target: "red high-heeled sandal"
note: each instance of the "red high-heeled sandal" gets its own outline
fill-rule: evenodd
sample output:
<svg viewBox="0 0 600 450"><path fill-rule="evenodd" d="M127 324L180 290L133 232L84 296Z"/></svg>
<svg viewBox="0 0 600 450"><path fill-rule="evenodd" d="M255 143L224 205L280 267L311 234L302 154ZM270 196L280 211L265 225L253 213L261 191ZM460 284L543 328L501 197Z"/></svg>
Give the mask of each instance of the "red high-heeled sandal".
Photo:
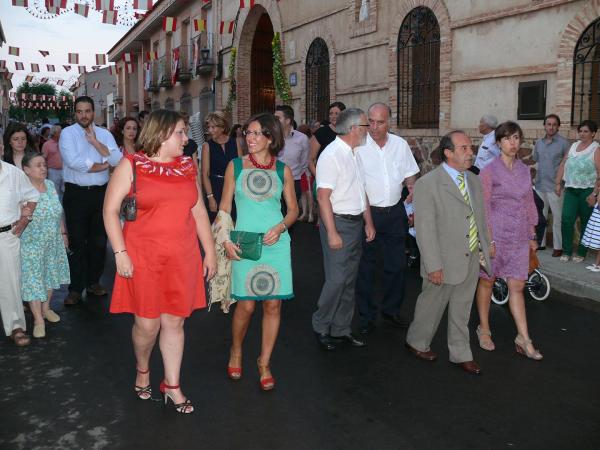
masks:
<svg viewBox="0 0 600 450"><path fill-rule="evenodd" d="M194 412L194 407L191 401L187 398L183 403L176 404L174 400L168 392L166 392L166 389L172 389L170 390L180 389L180 385L173 386L167 385L163 380L160 384L160 392L164 395L165 407L170 399L173 404L173 406L178 413L185 414L190 414Z"/></svg>
<svg viewBox="0 0 600 450"><path fill-rule="evenodd" d="M150 384L146 385L148 386L142 387L135 385L134 388L135 393L139 399L143 400L147 400L151 399L152 393L151 386ZM148 374L150 370L149 368L145 371L140 370L136 366L136 371L141 374L144 375L144 374Z"/></svg>
<svg viewBox="0 0 600 450"><path fill-rule="evenodd" d="M260 386L263 391L269 391L274 389L275 385L275 380L273 376L262 378L263 373L270 370L270 365L261 365L260 360L260 356L257 360L257 363L259 371L259 382Z"/></svg>
<svg viewBox="0 0 600 450"><path fill-rule="evenodd" d="M230 379L234 381L237 381L241 379L242 375L242 368L240 367L235 367L228 365L227 370L227 374ZM230 361L232 355L230 350ZM240 364L241 366L241 362L240 360Z"/></svg>

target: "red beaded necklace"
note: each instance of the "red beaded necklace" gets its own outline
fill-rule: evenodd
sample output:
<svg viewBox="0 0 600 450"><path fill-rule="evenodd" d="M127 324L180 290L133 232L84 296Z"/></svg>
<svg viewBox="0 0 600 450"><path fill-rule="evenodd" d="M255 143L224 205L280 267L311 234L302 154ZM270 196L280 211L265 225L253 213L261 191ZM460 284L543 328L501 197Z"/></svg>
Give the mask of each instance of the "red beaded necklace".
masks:
<svg viewBox="0 0 600 450"><path fill-rule="evenodd" d="M251 163L257 168L261 169L268 170L273 168L275 161L275 159L272 155L269 163L265 165L258 163L251 153L248 155Z"/></svg>

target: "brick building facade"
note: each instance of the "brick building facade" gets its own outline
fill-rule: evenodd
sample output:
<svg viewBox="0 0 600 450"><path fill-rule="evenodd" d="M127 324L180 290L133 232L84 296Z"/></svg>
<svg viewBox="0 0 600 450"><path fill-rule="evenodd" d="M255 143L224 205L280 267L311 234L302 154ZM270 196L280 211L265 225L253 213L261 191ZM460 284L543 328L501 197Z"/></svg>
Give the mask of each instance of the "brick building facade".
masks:
<svg viewBox="0 0 600 450"><path fill-rule="evenodd" d="M505 0L501 2L444 0L318 0L256 0L253 7L240 8L240 0L214 0L206 2L183 2L160 0L152 11L112 48L108 57L119 65L118 86L122 114L162 107L205 113L215 108L222 109L228 102L230 81L228 71L232 49L236 49L235 79L237 99L232 105L233 122L243 122L251 113L270 108L275 104L269 44L274 33L281 33L286 75L291 81L292 103L300 123L322 117L326 105L336 100L362 108L377 100L391 105L393 129L409 140L418 158L427 164L440 135L451 129L462 128L478 141L477 125L481 114L492 113L501 120L518 119L529 143L543 132L539 116L556 111L563 121L562 133L575 138L573 123L588 118L600 119L600 0ZM180 77L174 84L169 81L174 49L180 48ZM166 33L161 30L162 15L178 18L178 30ZM194 32L193 22L197 19L206 19L206 31ZM132 74L128 72L123 53L134 54ZM147 52L156 51L157 61L147 62Z"/></svg>

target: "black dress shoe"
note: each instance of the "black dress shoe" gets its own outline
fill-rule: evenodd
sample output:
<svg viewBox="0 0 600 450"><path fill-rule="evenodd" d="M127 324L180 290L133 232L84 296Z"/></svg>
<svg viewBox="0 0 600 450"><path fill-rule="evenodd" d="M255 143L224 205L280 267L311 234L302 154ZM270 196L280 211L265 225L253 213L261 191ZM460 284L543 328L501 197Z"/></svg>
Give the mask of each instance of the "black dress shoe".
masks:
<svg viewBox="0 0 600 450"><path fill-rule="evenodd" d="M359 329L359 333L362 335L368 335L374 331L375 327L373 323L374 322L368 322L367 324L361 325Z"/></svg>
<svg viewBox="0 0 600 450"><path fill-rule="evenodd" d="M404 329L407 329L409 325L409 322L398 314L397 315L393 315L382 313L382 318L388 323L396 327Z"/></svg>
<svg viewBox="0 0 600 450"><path fill-rule="evenodd" d="M366 341L363 340L355 336L351 333L350 334L343 336L332 336L331 338L335 341L337 341L341 343L349 343L351 346L356 347L362 347L366 345Z"/></svg>
<svg viewBox="0 0 600 450"><path fill-rule="evenodd" d="M330 336L326 333L319 333L315 332L315 336L316 336L318 342L322 349L329 351L331 351L335 350L336 346L336 344Z"/></svg>

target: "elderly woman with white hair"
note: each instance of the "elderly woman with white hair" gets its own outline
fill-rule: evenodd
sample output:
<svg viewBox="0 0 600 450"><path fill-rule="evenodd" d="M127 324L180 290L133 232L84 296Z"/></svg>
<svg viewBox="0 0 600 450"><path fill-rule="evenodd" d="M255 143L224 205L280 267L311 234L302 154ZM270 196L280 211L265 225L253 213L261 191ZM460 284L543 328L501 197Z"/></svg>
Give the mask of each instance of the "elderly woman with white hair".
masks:
<svg viewBox="0 0 600 450"><path fill-rule="evenodd" d="M496 143L495 134L495 130L498 125L498 119L494 116L490 114L486 114L481 117L478 129L480 133L484 135L484 136L478 150L476 159L474 164L480 171L493 160L500 155L500 149Z"/></svg>
<svg viewBox="0 0 600 450"><path fill-rule="evenodd" d="M58 143L62 129L61 125L53 125L50 130L50 138L43 145L41 149L42 154L45 156L47 164L48 174L48 179L53 182L61 202L64 191L63 170L63 165Z"/></svg>

